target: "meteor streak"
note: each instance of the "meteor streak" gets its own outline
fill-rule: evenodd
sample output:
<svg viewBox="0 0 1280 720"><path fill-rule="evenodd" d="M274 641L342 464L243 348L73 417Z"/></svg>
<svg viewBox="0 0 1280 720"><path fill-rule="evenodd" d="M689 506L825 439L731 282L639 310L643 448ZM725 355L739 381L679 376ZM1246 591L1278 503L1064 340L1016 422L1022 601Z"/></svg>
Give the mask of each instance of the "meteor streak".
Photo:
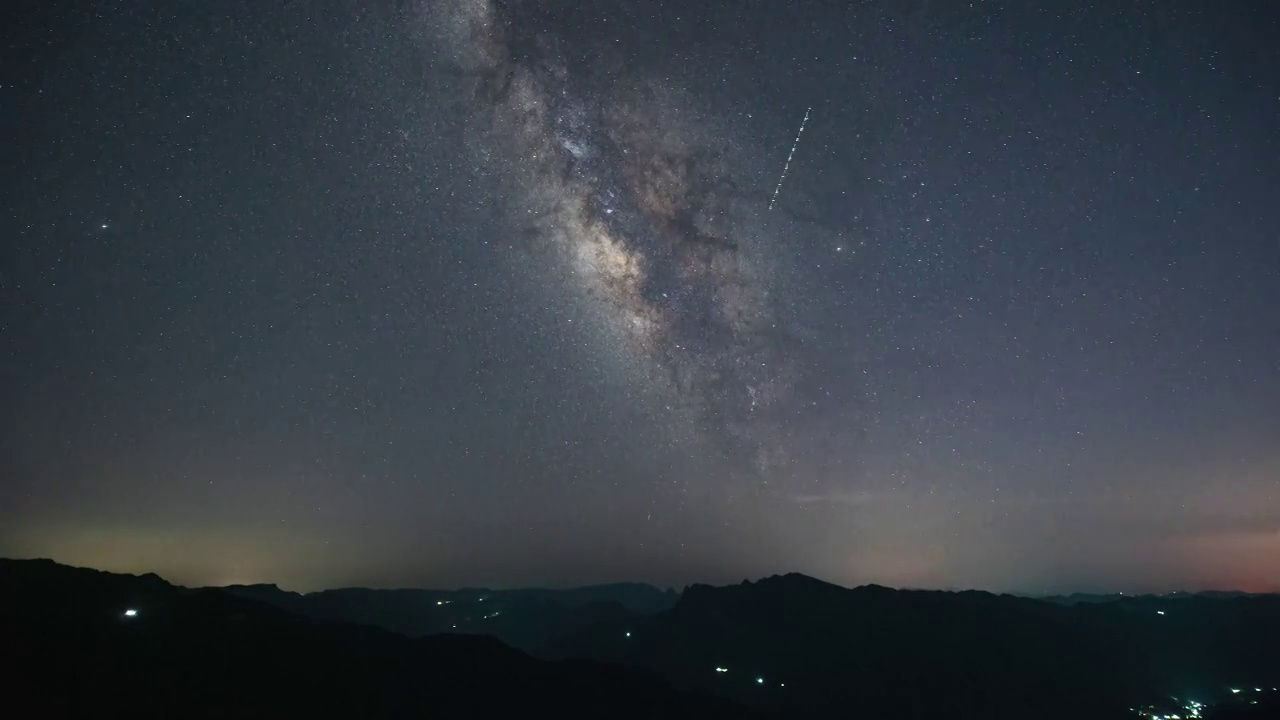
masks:
<svg viewBox="0 0 1280 720"><path fill-rule="evenodd" d="M807 108L798 132L783 169L777 184L772 198L767 209L772 210L788 171L789 167L810 114L812 108Z"/></svg>

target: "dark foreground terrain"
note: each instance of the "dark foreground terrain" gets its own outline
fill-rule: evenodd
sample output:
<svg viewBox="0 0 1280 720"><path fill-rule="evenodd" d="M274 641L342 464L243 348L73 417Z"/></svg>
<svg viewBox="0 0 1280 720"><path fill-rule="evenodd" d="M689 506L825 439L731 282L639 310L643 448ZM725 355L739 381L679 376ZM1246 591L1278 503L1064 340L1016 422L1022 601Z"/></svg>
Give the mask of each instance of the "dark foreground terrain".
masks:
<svg viewBox="0 0 1280 720"><path fill-rule="evenodd" d="M586 657L654 669L683 688L714 689L736 700L784 708L789 714L805 716L851 716L954 718L1133 718L1143 706L1174 704L1185 719L1187 700L1200 702L1205 718L1247 697L1248 713L1271 707L1276 719L1274 687L1280 684L1280 597L1263 595L1140 597L1093 604L1063 605L1026 598L982 592L903 591L874 586L847 589L800 575L787 575L726 587L690 586L672 610L620 624L598 623L545 649L545 656Z"/></svg>
<svg viewBox="0 0 1280 720"><path fill-rule="evenodd" d="M5 717L24 710L46 717L424 717L655 718L678 717L742 717L747 711L724 700L677 691L651 671L585 661L543 662L484 636L439 635L415 640L372 627L313 620L215 589L189 590L172 586L155 575L129 576L63 566L49 561L0 561L0 665L6 668L3 690Z"/></svg>
<svg viewBox="0 0 1280 720"><path fill-rule="evenodd" d="M847 589L795 574L727 587L692 586L679 597L644 586L620 585L565 591L386 591L354 589L299 595L264 586L188 590L154 577L118 575L36 561L0 560L0 663L15 669L5 691L6 707L34 707L51 716L225 716L494 717L515 714L532 717L1151 718L1280 718L1279 597L1230 594L1091 599L1087 602L1052 602L977 592L898 591L874 586Z"/></svg>

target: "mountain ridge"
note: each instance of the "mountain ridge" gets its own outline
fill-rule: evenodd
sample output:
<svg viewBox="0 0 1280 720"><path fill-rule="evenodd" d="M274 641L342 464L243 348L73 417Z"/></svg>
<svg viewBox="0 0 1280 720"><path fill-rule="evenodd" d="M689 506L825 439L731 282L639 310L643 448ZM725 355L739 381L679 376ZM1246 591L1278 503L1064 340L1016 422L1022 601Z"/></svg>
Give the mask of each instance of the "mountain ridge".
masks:
<svg viewBox="0 0 1280 720"><path fill-rule="evenodd" d="M49 716L209 717L248 716L400 717L508 715L538 708L557 718L754 717L755 711L709 695L677 690L653 671L609 665L585 658L558 662L538 660L491 637L446 634L414 639L371 626L318 620L214 588L182 588L155 576L123 575L44 562L0 559L0 592L7 610L0 614L0 661L8 668L6 699L17 706L38 707Z"/></svg>
<svg viewBox="0 0 1280 720"><path fill-rule="evenodd" d="M101 637L123 639L123 608L133 607L151 630L170 628L214 645L238 640L234 652L249 652L256 642L246 629L295 642L345 648L356 657L404 657L433 668L474 656L481 665L532 667L566 687L573 686L581 662L602 668L630 668L643 674L616 676L621 683L649 677L648 691L679 705L689 698L722 698L730 714L757 712L802 717L843 717L852 706L872 717L1131 718L1129 708L1153 706L1162 698L1232 699L1226 688L1273 687L1280 676L1280 660L1268 640L1280 636L1280 596L1223 594L1125 597L1109 602L1063 604L1022 596L981 591L898 590L876 585L847 588L794 572L731 585L690 584L670 608L641 614L612 601L560 604L540 595L441 594L437 591L336 590L305 596L267 584L193 589L171 585L155 575L120 575L42 561L0 561L0 595L20 597L32 591L44 599L24 606L57 639L76 647L57 613L78 606L82 586L93 589ZM20 614L8 613L9 632L35 646L48 641L24 630ZM384 679L365 675L359 681L393 694L404 691L380 686ZM473 678L455 679L474 692ZM189 614L174 621L174 607Z"/></svg>

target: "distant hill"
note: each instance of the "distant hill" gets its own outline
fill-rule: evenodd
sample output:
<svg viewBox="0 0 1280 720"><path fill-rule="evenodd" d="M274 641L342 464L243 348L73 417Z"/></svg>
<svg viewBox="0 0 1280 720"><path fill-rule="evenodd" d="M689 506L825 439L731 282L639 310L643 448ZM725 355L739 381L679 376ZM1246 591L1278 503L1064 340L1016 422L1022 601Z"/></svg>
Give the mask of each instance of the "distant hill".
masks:
<svg viewBox="0 0 1280 720"><path fill-rule="evenodd" d="M671 609L680 597L672 590L663 591L648 585L626 583L558 590L544 589L492 590L487 589L439 590L381 590L357 588L329 590L305 594L284 591L272 585L228 586L222 590L237 596L260 601L313 618L367 624L413 637L444 633L489 634L513 646L533 653L556 637L603 620L623 621L629 618Z"/></svg>
<svg viewBox="0 0 1280 720"><path fill-rule="evenodd" d="M642 613L617 598L645 586L614 586L583 591L401 591L345 590L301 595L265 585L191 590L172 586L154 575L126 576L61 566L49 561L0 561L0 663L18 670L6 676L9 706L38 707L49 716L159 716L490 717L676 717L1089 719L1152 717L1275 718L1280 707L1280 596L1227 593L1116 598L1105 602L1062 603L981 592L902 591L872 585L848 589L794 573L725 587L691 586L666 610ZM439 632L454 617L523 639L542 661L488 637Z"/></svg>
<svg viewBox="0 0 1280 720"><path fill-rule="evenodd" d="M743 717L751 713L725 701L677 690L650 672L583 661L541 662L490 638L447 635L414 640L371 627L314 620L217 589L189 590L172 586L155 576L127 576L64 566L48 561L0 560L0 662L5 668L5 707L35 710L41 717L407 717L422 718L524 717L587 718Z"/></svg>
<svg viewBox="0 0 1280 720"><path fill-rule="evenodd" d="M1167 696L1221 698L1229 685L1272 684L1280 677L1280 654L1275 649L1280 633L1280 598L1273 596L1185 597L1064 606L1032 599L981 592L901 591L875 586L847 589L796 574L724 587L692 586L673 609L626 625L603 623L563 639L546 654L565 657L588 657L652 668L682 687L702 689L797 716L834 717L853 707L872 717L1103 718L1135 717L1130 708Z"/></svg>

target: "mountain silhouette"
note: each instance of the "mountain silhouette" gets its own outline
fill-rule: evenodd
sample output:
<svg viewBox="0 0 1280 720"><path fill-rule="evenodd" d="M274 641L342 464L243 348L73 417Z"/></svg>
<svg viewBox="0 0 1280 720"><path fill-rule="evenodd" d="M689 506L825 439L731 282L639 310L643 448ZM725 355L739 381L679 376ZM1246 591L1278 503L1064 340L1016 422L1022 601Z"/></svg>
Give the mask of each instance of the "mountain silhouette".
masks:
<svg viewBox="0 0 1280 720"><path fill-rule="evenodd" d="M560 590L546 589L493 590L480 588L451 591L410 589L392 590L349 588L302 594L284 591L273 585L228 586L223 591L314 618L370 625L413 637L442 633L489 634L514 647L533 653L556 637L601 620L621 621L638 615L655 613L673 607L680 595L642 584L622 583Z"/></svg>
<svg viewBox="0 0 1280 720"><path fill-rule="evenodd" d="M638 604L637 597L659 602L667 593L643 586L607 586L570 591L391 591L351 589L301 595L267 585L193 589L174 587L155 575L119 575L37 561L0 560L0 596L5 600L0 657L10 672L7 697L13 707L38 707L51 716L249 716L484 717L522 713L538 717L1071 718L1133 718L1137 709L1151 717L1278 718L1280 596L1230 593L1127 597L1066 603L975 591L898 590L872 585L849 589L795 573L722 587L692 585L666 610ZM518 637L536 651L530 655L499 640L504 635ZM468 634L440 627L470 617Z"/></svg>
<svg viewBox="0 0 1280 720"><path fill-rule="evenodd" d="M1271 683L1280 675L1280 659L1273 642L1280 634L1280 599L1275 596L1179 596L1175 599L1139 599L1066 606L1020 597L979 592L900 591L873 585L848 589L794 573L726 587L691 586L674 609L622 625L603 623L562 639L544 654L560 657L589 657L653 669L682 687L704 690L799 717L838 717L857 707L869 717L1100 718L1134 717L1130 708L1165 697L1219 697L1230 684Z"/></svg>
<svg viewBox="0 0 1280 720"><path fill-rule="evenodd" d="M153 575L131 576L63 566L49 561L0 560L0 593L5 605L0 622L0 659L6 669L6 707L32 709L47 717L493 717L523 714L539 717L590 718L742 717L751 712L723 700L675 690L652 672L585 661L544 662L487 637L447 635L413 639L368 626L320 621L216 589L190 590L173 586Z"/></svg>

